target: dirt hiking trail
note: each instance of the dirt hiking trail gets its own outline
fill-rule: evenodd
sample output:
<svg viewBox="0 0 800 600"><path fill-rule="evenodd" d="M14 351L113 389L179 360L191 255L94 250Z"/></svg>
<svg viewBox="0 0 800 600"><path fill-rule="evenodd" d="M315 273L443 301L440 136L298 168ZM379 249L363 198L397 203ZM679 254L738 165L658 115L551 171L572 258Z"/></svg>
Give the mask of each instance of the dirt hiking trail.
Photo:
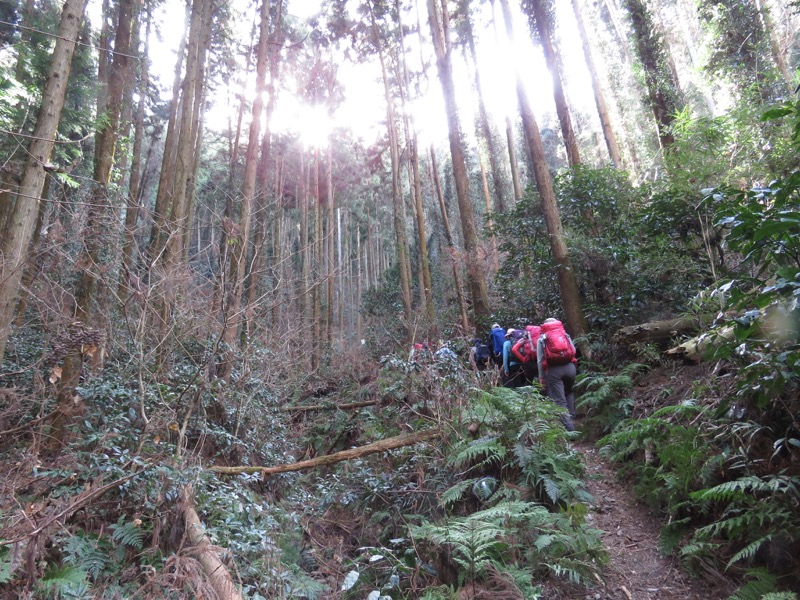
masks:
<svg viewBox="0 0 800 600"><path fill-rule="evenodd" d="M601 537L608 551L609 562L603 573L603 580L595 589L560 588L545 594L547 599L616 600L725 600L734 590L730 587L711 589L708 583L692 577L683 571L677 559L663 556L658 549L659 531L662 519L645 506L637 502L632 491L627 484L617 479L613 468L600 454L598 449L590 442L580 441L573 447L582 454L587 468L586 487L594 499L588 518L592 526L605 532Z"/></svg>

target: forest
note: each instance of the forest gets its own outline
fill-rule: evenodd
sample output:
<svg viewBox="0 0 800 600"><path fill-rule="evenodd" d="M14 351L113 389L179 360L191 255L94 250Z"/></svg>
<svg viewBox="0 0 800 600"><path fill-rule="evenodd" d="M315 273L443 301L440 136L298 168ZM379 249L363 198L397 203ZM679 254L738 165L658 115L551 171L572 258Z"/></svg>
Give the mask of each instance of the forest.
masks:
<svg viewBox="0 0 800 600"><path fill-rule="evenodd" d="M411 600L660 599L798 600L800 572L800 0L105 0L0 0L0 598ZM493 329L524 331L551 318L562 321L576 351L575 410L551 399L550 370L516 387L505 369L473 360Z"/></svg>

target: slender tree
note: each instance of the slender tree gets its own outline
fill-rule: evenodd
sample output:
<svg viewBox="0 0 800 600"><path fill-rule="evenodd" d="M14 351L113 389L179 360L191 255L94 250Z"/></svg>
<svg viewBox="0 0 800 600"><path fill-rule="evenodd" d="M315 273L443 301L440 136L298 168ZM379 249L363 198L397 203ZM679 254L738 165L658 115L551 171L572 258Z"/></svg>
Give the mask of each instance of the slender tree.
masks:
<svg viewBox="0 0 800 600"><path fill-rule="evenodd" d="M590 46L578 0L572 0L572 5L583 50L585 62L590 75L594 99L607 149L611 160L616 168L622 168L623 164L621 155L609 112L607 107Z"/></svg>
<svg viewBox="0 0 800 600"><path fill-rule="evenodd" d="M657 30L645 0L623 0L632 26L634 46L643 72L650 106L654 116L660 143L662 149L668 148L674 140L670 127L682 105L679 98L677 83L674 79L672 70L669 65L668 50L661 36Z"/></svg>
<svg viewBox="0 0 800 600"><path fill-rule="evenodd" d="M114 54L109 71L108 82L104 105L106 109L103 124L96 134L93 176L94 181L84 237L84 243L77 264L81 270L75 290L74 316L81 323L80 330L90 330L98 280L104 277L110 262L104 255L108 255L108 230L114 231L111 199L109 189L119 133L121 110L129 59L133 10L133 0L120 0L114 42ZM52 424L51 439L54 446L58 446L63 439L64 429L69 421L73 410L75 390L79 381L83 359L83 344L75 344L70 347L63 360L61 378L57 401L57 415Z"/></svg>
<svg viewBox="0 0 800 600"><path fill-rule="evenodd" d="M62 12L58 31L37 119L28 150L26 162L13 210L8 217L0 246L2 253L0 260L0 363L4 355L28 251L37 217L39 204L46 175L45 167L49 162L54 144L54 137L61 117L72 60L87 0L66 0Z"/></svg>
<svg viewBox="0 0 800 600"><path fill-rule="evenodd" d="M524 0L523 9L527 12L532 30L534 30L544 55L547 66L551 76L555 104L569 165L574 166L581 163L580 154L572 123L570 112L563 84L563 77L560 62L552 40L553 24L553 5L547 0Z"/></svg>
<svg viewBox="0 0 800 600"><path fill-rule="evenodd" d="M475 224L466 163L461 137L461 128L459 123L451 60L451 49L446 41L447 31L444 20L440 18L435 0L427 0L429 22L437 63L437 67L446 107L449 140L453 170L460 213L465 250L467 257L468 282L471 293L475 317L478 322L483 321L490 313L487 287L483 272L475 259L479 245ZM446 11L441 15L446 19Z"/></svg>
<svg viewBox="0 0 800 600"><path fill-rule="evenodd" d="M387 115L387 128L391 165L392 197L393 222L394 226L397 258L399 264L401 287L401 297L403 304L408 342L412 338L411 325L413 321L413 310L411 296L410 273L408 269L408 256L407 239L403 214L403 201L400 176L400 153L394 103L391 91L382 44L374 13L370 4L370 13L373 36L373 42L377 50L381 68Z"/></svg>
<svg viewBox="0 0 800 600"><path fill-rule="evenodd" d="M536 119L530 105L518 65L516 65L516 86L519 108L531 163L533 167L537 190L539 194L542 211L547 229L567 325L573 336L581 336L589 331L583 314L581 298L574 271L569 256L551 177L548 169L544 148ZM509 39L514 40L513 25L508 0L500 0Z"/></svg>
<svg viewBox="0 0 800 600"><path fill-rule="evenodd" d="M263 95L268 67L269 31L269 19L270 15L269 0L262 0L260 14L259 37L256 53L256 93L253 101L246 156L244 179L241 197L238 231L231 254L230 273L224 314L222 339L226 344L226 350L216 372L220 378L230 380L233 361L233 352L237 345L239 330L242 320L241 303L245 279L247 251L251 224L251 212L256 189L256 180L260 142L260 131L263 108Z"/></svg>

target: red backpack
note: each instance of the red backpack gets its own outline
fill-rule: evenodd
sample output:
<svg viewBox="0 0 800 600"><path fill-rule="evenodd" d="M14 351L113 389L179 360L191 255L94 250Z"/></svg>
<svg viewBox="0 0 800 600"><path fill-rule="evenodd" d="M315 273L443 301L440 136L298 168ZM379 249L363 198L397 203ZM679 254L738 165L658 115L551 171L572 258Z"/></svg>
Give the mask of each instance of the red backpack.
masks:
<svg viewBox="0 0 800 600"><path fill-rule="evenodd" d="M541 335L544 340L544 354L542 362L544 366L555 365L562 365L572 362L576 362L575 352L574 348L564 328L563 324L559 321L552 321L541 326Z"/></svg>
<svg viewBox="0 0 800 600"><path fill-rule="evenodd" d="M541 334L541 326L529 325L525 327L527 332L533 352L534 356L536 355L538 341Z"/></svg>

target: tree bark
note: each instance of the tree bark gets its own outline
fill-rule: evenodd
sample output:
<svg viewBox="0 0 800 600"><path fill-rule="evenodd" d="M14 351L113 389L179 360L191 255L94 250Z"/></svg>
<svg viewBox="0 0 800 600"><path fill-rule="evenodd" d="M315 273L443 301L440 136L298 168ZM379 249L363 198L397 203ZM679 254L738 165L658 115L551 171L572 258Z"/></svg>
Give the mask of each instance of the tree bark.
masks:
<svg viewBox="0 0 800 600"><path fill-rule="evenodd" d="M634 43L644 75L650 106L654 116L661 148L666 149L674 142L670 127L679 108L675 98L677 87L668 65L662 60L670 53L657 31L651 15L644 0L624 0L624 5L627 9L634 34Z"/></svg>
<svg viewBox="0 0 800 600"><path fill-rule="evenodd" d="M462 290L458 264L456 258L455 246L452 236L438 172L438 167L434 148L432 145L429 151L431 163L431 175L442 218L444 231L447 244L451 254L450 259L452 267L453 277L453 284L460 312L461 324L464 332L469 331L469 319L467 305Z"/></svg>
<svg viewBox="0 0 800 600"><path fill-rule="evenodd" d="M516 86L520 112L525 133L530 158L533 168L543 214L548 233L567 326L573 337L583 336L589 331L583 313L580 295L574 270L571 264L564 236L563 229L548 167L539 128L529 102L525 88L517 65ZM513 40L513 27L508 0L500 0L509 39ZM584 355L589 356L589 350L583 347Z"/></svg>
<svg viewBox="0 0 800 600"><path fill-rule="evenodd" d="M406 332L406 341L410 343L411 337L412 325L414 317L412 304L407 239L403 214L403 201L400 177L400 155L396 121L393 101L381 40L375 18L370 5L370 13L373 38L381 66L387 114L387 128L389 140L391 163L393 221L395 236L397 259L399 264L401 288L401 299L403 304Z"/></svg>
<svg viewBox="0 0 800 600"><path fill-rule="evenodd" d="M104 103L106 107L105 123L96 134L93 178L95 183L92 191L83 248L77 264L83 266L75 290L74 316L83 324L85 330L89 330L93 316L97 282L103 276L110 266L102 254L108 243L107 233L116 229L112 223L112 204L109 195L109 187L119 134L121 108L129 59L133 9L133 0L122 0L119 5L114 47L114 55L109 74L106 98ZM82 345L73 345L62 364L62 377L58 392L57 401L60 416L55 417L51 431L51 446L58 448L64 439L65 428L69 423L75 392L83 362Z"/></svg>
<svg viewBox="0 0 800 600"><path fill-rule="evenodd" d="M194 547L194 553L217 596L221 600L244 600L228 569L220 559L207 536L197 513L193 507L187 503L183 510L185 526L189 541Z"/></svg>
<svg viewBox="0 0 800 600"><path fill-rule="evenodd" d="M451 61L451 52L446 41L447 29L440 28L440 22L435 0L427 0L430 28L436 56L437 67L446 107L449 143L465 248L467 263L468 283L471 293L476 321L480 324L490 313L487 285L482 271L475 257L479 248L479 244L475 221L466 162L461 141L461 130L459 122ZM444 20L448 16L443 14Z"/></svg>
<svg viewBox="0 0 800 600"><path fill-rule="evenodd" d="M240 217L238 231L231 253L230 276L223 325L222 339L227 345L217 371L218 376L226 380L230 380L233 362L233 355L236 348L240 325L242 321L241 304L245 275L247 252L250 234L252 205L256 190L256 180L260 142L260 128L263 109L263 94L268 66L269 30L269 0L262 0L260 15L259 38L256 54L256 92L253 100L247 150L245 160L245 169L240 208Z"/></svg>
<svg viewBox="0 0 800 600"><path fill-rule="evenodd" d="M577 26L583 49L585 62L590 75L594 99L600 121L603 134L610 158L615 168L619 169L623 167L621 155L601 86L592 54L581 11L579 5L579 0L572 0L573 11L576 19Z"/></svg>
<svg viewBox="0 0 800 600"><path fill-rule="evenodd" d="M573 127L568 104L563 86L561 70L552 41L551 32L553 28L542 0L531 0L533 18L548 69L550 71L553 87L554 100L569 163L571 167L580 164L581 160L578 146Z"/></svg>
<svg viewBox="0 0 800 600"><path fill-rule="evenodd" d="M73 54L87 0L67 0L64 5L40 108L28 151L27 159L13 211L8 217L3 239L0 245L2 260L0 264L0 363L3 358L12 322L21 280L23 275L29 246L35 225L45 176L45 167L49 162L54 144L54 138L63 107Z"/></svg>
<svg viewBox="0 0 800 600"><path fill-rule="evenodd" d="M249 466L211 467L211 471L216 473L233 475L247 473L261 473L265 476L275 474L309 469L333 464L395 449L431 440L441 435L441 431L437 428L406 434L371 443L360 447L342 451L298 462L270 467Z"/></svg>
<svg viewBox="0 0 800 600"><path fill-rule="evenodd" d="M477 57L472 20L470 16L470 0L464 0L463 4L464 22L464 31L466 43L474 70L474 86L477 93L479 130L485 144L489 161L489 170L492 181L494 193L494 205L497 213L503 213L507 210L500 165L494 131L489 119L484 97L483 87L477 62Z"/></svg>
<svg viewBox="0 0 800 600"><path fill-rule="evenodd" d="M118 287L118 295L124 306L132 285L132 280L135 276L134 269L134 255L136 248L136 231L141 203L140 193L141 189L141 169L142 149L144 134L144 120L149 81L149 44L151 25L151 15L148 3L144 49L140 57L139 100L134 118L134 138L132 150L132 159L129 180L129 188L125 215L122 257L122 267Z"/></svg>

